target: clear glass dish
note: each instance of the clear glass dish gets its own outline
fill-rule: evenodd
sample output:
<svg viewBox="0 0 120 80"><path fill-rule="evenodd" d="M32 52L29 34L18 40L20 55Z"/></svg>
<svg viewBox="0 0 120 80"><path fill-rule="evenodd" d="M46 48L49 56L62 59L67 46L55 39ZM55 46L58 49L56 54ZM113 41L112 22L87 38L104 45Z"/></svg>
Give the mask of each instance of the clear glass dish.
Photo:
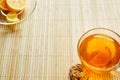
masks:
<svg viewBox="0 0 120 80"><path fill-rule="evenodd" d="M35 10L36 9L37 1L35 0L27 0L27 2L24 10L19 12L18 14L17 12L18 17L20 20L16 22L8 22L6 19L6 12L1 10L0 11L0 25L10 25L19 23L25 20L30 17Z"/></svg>

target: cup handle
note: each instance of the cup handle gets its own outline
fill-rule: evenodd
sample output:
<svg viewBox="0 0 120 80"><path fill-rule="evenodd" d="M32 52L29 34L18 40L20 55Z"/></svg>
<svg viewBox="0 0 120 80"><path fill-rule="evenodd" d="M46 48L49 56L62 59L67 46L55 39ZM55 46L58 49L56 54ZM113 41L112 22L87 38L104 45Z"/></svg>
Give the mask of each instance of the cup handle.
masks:
<svg viewBox="0 0 120 80"><path fill-rule="evenodd" d="M118 77L120 78L120 63L110 72L113 76Z"/></svg>

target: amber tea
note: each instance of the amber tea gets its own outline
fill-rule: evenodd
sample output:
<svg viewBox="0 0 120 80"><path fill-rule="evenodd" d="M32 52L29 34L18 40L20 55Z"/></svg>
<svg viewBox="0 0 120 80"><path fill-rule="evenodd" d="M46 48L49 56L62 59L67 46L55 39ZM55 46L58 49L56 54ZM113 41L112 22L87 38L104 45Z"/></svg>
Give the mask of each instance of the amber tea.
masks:
<svg viewBox="0 0 120 80"><path fill-rule="evenodd" d="M114 66L114 65L118 63L120 56L120 45L116 40L109 36L102 34L93 34L89 36L84 39L83 40L78 48L78 53L80 58L82 62L85 66L87 65L88 67L91 66L98 68L104 69L105 68L110 68Z"/></svg>

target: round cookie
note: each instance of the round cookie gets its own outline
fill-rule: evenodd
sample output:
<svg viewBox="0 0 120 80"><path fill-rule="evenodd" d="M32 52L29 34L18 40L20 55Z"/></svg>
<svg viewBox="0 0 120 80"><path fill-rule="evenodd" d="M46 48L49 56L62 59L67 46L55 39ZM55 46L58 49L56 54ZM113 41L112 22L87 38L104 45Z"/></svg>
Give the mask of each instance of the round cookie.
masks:
<svg viewBox="0 0 120 80"><path fill-rule="evenodd" d="M70 70L69 74L70 80L88 80L88 75L86 75L85 71L84 73L81 65L82 64L77 64L73 66L70 68Z"/></svg>

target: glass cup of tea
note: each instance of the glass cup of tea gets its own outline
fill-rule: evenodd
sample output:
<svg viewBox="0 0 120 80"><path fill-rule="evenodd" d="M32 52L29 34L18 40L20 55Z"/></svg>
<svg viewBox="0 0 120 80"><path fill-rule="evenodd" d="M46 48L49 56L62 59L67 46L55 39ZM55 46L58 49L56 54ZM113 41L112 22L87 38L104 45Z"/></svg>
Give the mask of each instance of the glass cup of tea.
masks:
<svg viewBox="0 0 120 80"><path fill-rule="evenodd" d="M109 29L103 28L93 28L95 29L91 29L84 33L80 38L78 42L77 48L79 57L83 67L89 74L92 73L98 74L102 74L109 73L116 76L120 78L120 63L119 65L120 59L120 35L117 33Z"/></svg>

